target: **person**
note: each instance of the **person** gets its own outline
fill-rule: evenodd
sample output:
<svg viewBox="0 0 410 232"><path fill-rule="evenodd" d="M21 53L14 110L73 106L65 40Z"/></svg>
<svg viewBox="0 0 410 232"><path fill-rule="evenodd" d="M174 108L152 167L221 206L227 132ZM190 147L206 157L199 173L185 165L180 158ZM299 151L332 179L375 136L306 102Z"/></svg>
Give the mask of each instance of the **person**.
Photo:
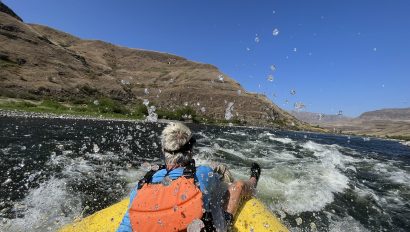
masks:
<svg viewBox="0 0 410 232"><path fill-rule="evenodd" d="M234 216L237 212L243 199L250 197L253 193L261 173L260 165L252 163L250 179L234 181L225 165L216 167L215 170L208 166L196 166L193 157L193 147L196 141L188 127L181 122L171 122L164 129L161 135L161 141L164 165L158 168L154 168L145 175L131 192L129 206L117 230L118 232L139 231L225 231L232 225ZM230 183L224 189L222 180Z"/></svg>

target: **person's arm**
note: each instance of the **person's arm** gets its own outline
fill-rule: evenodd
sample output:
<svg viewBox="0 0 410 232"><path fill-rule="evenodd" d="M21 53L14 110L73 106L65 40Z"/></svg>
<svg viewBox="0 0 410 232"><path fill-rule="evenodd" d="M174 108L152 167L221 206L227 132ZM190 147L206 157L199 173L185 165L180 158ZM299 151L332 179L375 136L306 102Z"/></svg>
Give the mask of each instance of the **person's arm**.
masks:
<svg viewBox="0 0 410 232"><path fill-rule="evenodd" d="M137 187L136 187L131 191L130 196L130 202L127 211L124 216L117 230L117 232L132 232L132 228L129 216L129 208L130 208L133 201L137 193Z"/></svg>
<svg viewBox="0 0 410 232"><path fill-rule="evenodd" d="M204 205L207 212L210 212L212 216L212 223L217 232L222 232L227 231L228 227L224 219L224 211L222 202L224 194L227 188L221 183L219 174L213 171L210 167L204 166L199 166L197 169L197 175L201 190L203 194Z"/></svg>

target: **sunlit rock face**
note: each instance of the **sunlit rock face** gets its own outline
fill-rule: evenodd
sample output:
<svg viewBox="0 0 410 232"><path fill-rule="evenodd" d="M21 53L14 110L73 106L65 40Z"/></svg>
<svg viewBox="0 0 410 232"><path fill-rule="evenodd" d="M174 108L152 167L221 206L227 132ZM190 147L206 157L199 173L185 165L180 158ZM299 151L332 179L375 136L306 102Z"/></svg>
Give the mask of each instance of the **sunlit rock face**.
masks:
<svg viewBox="0 0 410 232"><path fill-rule="evenodd" d="M26 24L2 3L0 13L0 80L0 96L29 99L43 99L50 96L61 101L75 101L79 99L83 101L92 102L101 97L107 97L128 104L147 100L158 109L171 110L181 107L190 107L199 115L208 118L220 120L226 120L226 109L232 101L235 106L231 113L230 120L240 121L250 125L266 125L299 128L307 126L274 105L265 95L247 92L240 84L211 65L190 61L184 58L169 54L138 49L131 49L96 40L84 40L66 33L42 25ZM255 41L260 41L257 35ZM274 64L270 69L275 70Z"/></svg>

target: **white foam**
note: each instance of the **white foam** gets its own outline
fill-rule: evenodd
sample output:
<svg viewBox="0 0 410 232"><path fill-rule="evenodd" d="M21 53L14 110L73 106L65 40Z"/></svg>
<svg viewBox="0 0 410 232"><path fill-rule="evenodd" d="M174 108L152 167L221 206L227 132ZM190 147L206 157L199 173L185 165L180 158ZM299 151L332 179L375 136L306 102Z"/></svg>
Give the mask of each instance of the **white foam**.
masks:
<svg viewBox="0 0 410 232"><path fill-rule="evenodd" d="M24 200L15 204L13 209L25 214L22 218L11 219L6 224L0 225L0 230L13 232L16 231L55 231L63 225L72 221L74 217L79 216L81 212L81 204L80 200L66 191L66 184L64 179L51 178L51 179L41 184L38 188L31 190Z"/></svg>
<svg viewBox="0 0 410 232"><path fill-rule="evenodd" d="M270 140L279 142L285 144L290 144L296 142L292 140L293 139L287 138L279 138L271 136L269 136L269 138Z"/></svg>
<svg viewBox="0 0 410 232"><path fill-rule="evenodd" d="M376 174L380 175L383 178L385 178L393 182L393 183L405 185L409 187L410 187L410 174L407 172L398 168L391 163L376 163L373 168Z"/></svg>
<svg viewBox="0 0 410 232"><path fill-rule="evenodd" d="M349 179L341 171L344 167L344 162L348 160L333 146L323 145L317 144L313 142L308 142L303 146L313 152L315 159L310 157L300 158L300 162L287 162L268 170L264 170L264 175L262 175L259 186L259 194L262 198L271 200L270 207L277 211L283 211L295 215L302 212L311 211L318 211L324 208L328 204L333 202L335 193L343 192L348 186ZM282 158L283 154L271 157L274 159Z"/></svg>
<svg viewBox="0 0 410 232"><path fill-rule="evenodd" d="M337 220L334 220L330 219L329 232L347 232L345 231L354 232L365 232L370 231L367 229L361 224L352 217L350 216L343 218L338 217L334 215L333 216L329 218L337 218Z"/></svg>

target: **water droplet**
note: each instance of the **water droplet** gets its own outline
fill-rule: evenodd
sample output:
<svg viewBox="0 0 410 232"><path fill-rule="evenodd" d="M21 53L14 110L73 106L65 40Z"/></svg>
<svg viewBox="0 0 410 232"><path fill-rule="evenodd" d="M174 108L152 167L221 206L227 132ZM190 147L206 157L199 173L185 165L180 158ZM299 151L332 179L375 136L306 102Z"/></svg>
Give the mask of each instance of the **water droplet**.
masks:
<svg viewBox="0 0 410 232"><path fill-rule="evenodd" d="M296 95L296 90L291 90L290 93L292 95Z"/></svg>
<svg viewBox="0 0 410 232"><path fill-rule="evenodd" d="M279 31L276 27L274 30L273 28L272 34L273 36L277 36L279 33Z"/></svg>
<svg viewBox="0 0 410 232"><path fill-rule="evenodd" d="M254 40L256 42L254 43L259 43L260 41L260 39L257 33Z"/></svg>
<svg viewBox="0 0 410 232"><path fill-rule="evenodd" d="M201 229L205 227L205 226L202 220L198 219L193 220L188 226L187 231L188 232L196 232L201 231Z"/></svg>
<svg viewBox="0 0 410 232"><path fill-rule="evenodd" d="M12 179L11 178L7 178L9 179L5 179L7 180L3 182L2 185L6 185L11 182L12 182Z"/></svg>
<svg viewBox="0 0 410 232"><path fill-rule="evenodd" d="M252 50L248 47L247 46L246 51L250 51Z"/></svg>
<svg viewBox="0 0 410 232"><path fill-rule="evenodd" d="M232 106L234 106L234 102L229 102L227 107L225 111L225 118L226 120L230 120L233 116L232 112L234 107Z"/></svg>
<svg viewBox="0 0 410 232"><path fill-rule="evenodd" d="M180 198L182 199L180 200L184 200L182 201L186 200L187 196L184 194L182 194Z"/></svg>
<svg viewBox="0 0 410 232"><path fill-rule="evenodd" d="M130 85L130 82L127 80L121 80L121 84L126 85Z"/></svg>
<svg viewBox="0 0 410 232"><path fill-rule="evenodd" d="M221 74L218 75L218 80L222 82L224 82L224 76Z"/></svg>
<svg viewBox="0 0 410 232"><path fill-rule="evenodd" d="M293 48L293 52L297 52L297 48L295 48L297 47Z"/></svg>
<svg viewBox="0 0 410 232"><path fill-rule="evenodd" d="M100 149L97 144L93 144L93 149L94 153L98 153L100 150Z"/></svg>
<svg viewBox="0 0 410 232"><path fill-rule="evenodd" d="M305 108L305 107L304 103L300 102L296 102L295 104L294 102L294 106L295 110L299 111Z"/></svg>
<svg viewBox="0 0 410 232"><path fill-rule="evenodd" d="M149 92L148 88L145 88L144 90L144 94L147 95L149 94Z"/></svg>
<svg viewBox="0 0 410 232"><path fill-rule="evenodd" d="M206 112L206 108L205 107L201 107L201 112L204 113Z"/></svg>
<svg viewBox="0 0 410 232"><path fill-rule="evenodd" d="M315 223L313 221L312 223L311 221L310 226L312 232L317 231L317 227Z"/></svg>
<svg viewBox="0 0 410 232"><path fill-rule="evenodd" d="M373 51L376 52L377 50L376 46L374 49L373 47Z"/></svg>
<svg viewBox="0 0 410 232"><path fill-rule="evenodd" d="M298 226L302 224L303 221L302 218L299 217L295 219L296 222Z"/></svg>
<svg viewBox="0 0 410 232"><path fill-rule="evenodd" d="M155 171L159 170L159 165L155 164L151 166L151 170Z"/></svg>
<svg viewBox="0 0 410 232"><path fill-rule="evenodd" d="M188 106L188 102L184 102L184 106Z"/></svg>
<svg viewBox="0 0 410 232"><path fill-rule="evenodd" d="M273 82L274 78L273 75L269 74L267 78L268 81Z"/></svg>
<svg viewBox="0 0 410 232"><path fill-rule="evenodd" d="M158 115L154 112L156 111L156 107L154 106L152 106L148 107L147 105L148 113L148 115L146 117L146 121L149 122L157 122L158 120Z"/></svg>
<svg viewBox="0 0 410 232"><path fill-rule="evenodd" d="M169 176L165 176L162 180L161 182L163 186L169 186L172 180L171 179Z"/></svg>
<svg viewBox="0 0 410 232"><path fill-rule="evenodd" d="M212 178L214 175L214 173L213 172L209 172L208 175L208 177Z"/></svg>
<svg viewBox="0 0 410 232"><path fill-rule="evenodd" d="M276 66L272 64L270 67L270 68L272 72L276 71Z"/></svg>
<svg viewBox="0 0 410 232"><path fill-rule="evenodd" d="M144 105L148 107L149 103L149 100L148 99L144 99L143 102Z"/></svg>

